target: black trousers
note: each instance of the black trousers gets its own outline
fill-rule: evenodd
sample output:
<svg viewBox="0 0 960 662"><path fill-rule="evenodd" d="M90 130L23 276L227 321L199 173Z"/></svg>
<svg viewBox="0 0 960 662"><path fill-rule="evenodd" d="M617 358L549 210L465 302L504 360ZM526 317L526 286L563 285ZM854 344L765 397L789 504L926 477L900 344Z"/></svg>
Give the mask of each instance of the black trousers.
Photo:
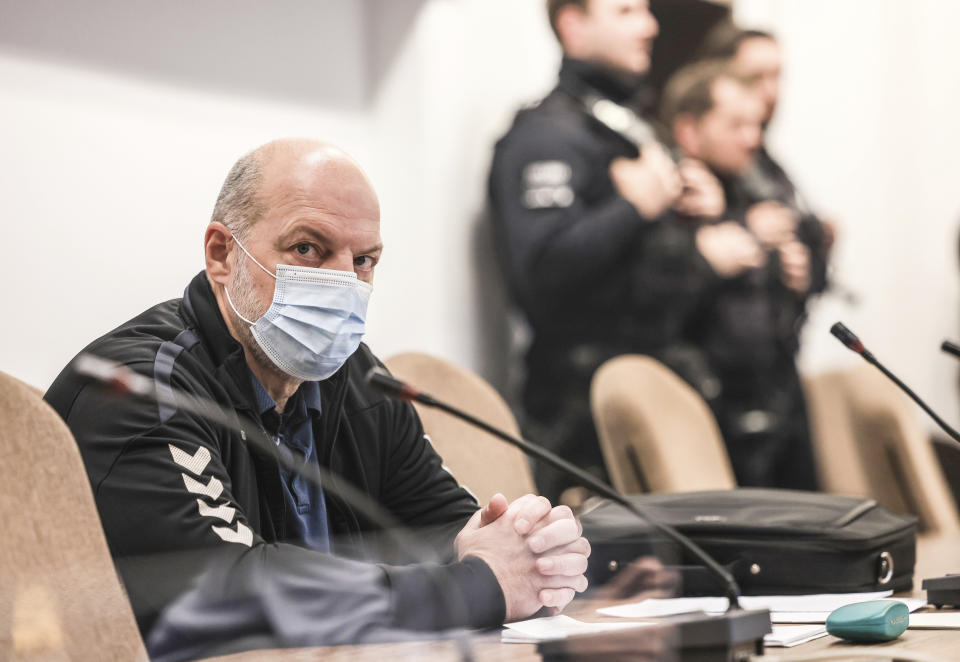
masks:
<svg viewBox="0 0 960 662"><path fill-rule="evenodd" d="M738 485L744 487L765 487L810 490L819 489L806 406L798 373L791 357L764 375L743 375L721 377L724 392L712 405L728 451Z"/></svg>

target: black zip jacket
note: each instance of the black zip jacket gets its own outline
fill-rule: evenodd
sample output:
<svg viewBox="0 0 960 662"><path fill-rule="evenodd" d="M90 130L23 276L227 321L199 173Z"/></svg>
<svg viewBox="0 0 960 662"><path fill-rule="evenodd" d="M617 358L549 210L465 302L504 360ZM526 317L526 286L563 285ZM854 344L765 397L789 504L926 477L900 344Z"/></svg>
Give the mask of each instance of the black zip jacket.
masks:
<svg viewBox="0 0 960 662"><path fill-rule="evenodd" d="M146 635L163 609L182 596L213 560L219 579L206 584L257 603L256 617L244 616L234 625L248 635L260 627L266 635L289 631L278 643L346 643L371 628L437 629L461 626L481 627L501 624L505 613L504 596L490 568L477 558L452 563L452 540L478 505L443 467L411 405L388 399L368 389L363 376L379 362L363 344L337 373L320 384L323 412L315 434L321 464L373 497L406 526L425 532L419 537L437 546L444 563L412 563L411 550L401 550L351 507L328 493L327 507L335 557L284 543L286 529L279 473L275 462L253 453L242 438L262 430L241 346L230 336L203 271L188 285L183 298L161 303L90 344L85 351L123 364L156 380L158 388L180 390L232 410L244 436L170 406L114 396L81 378L67 366L45 395L68 424L81 450L106 536L142 630ZM341 621L317 622L317 615L336 613L338 604L350 610L351 628ZM228 611L236 602L205 595L203 604ZM231 626L209 614L221 637ZM408 565L372 565L387 560Z"/></svg>

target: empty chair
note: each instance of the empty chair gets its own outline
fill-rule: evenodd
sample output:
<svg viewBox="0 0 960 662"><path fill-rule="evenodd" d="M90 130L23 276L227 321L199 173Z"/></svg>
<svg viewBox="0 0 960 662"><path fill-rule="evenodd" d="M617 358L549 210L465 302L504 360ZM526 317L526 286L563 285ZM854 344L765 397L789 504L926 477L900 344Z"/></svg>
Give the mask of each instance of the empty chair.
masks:
<svg viewBox="0 0 960 662"><path fill-rule="evenodd" d="M536 491L530 468L522 451L489 434L438 410L414 403L428 437L452 474L484 504L498 491L510 500ZM493 387L474 373L441 359L420 353L404 353L389 358L385 363L395 376L414 385L418 388L470 413L482 420L515 435L520 435L519 427L510 409Z"/></svg>
<svg viewBox="0 0 960 662"><path fill-rule="evenodd" d="M146 653L129 603L121 587L105 539L81 457L70 432L59 416L39 396L36 389L0 372L0 445L4 458L0 465L0 518L5 537L0 549L0 622L0 660L147 660Z"/></svg>
<svg viewBox="0 0 960 662"><path fill-rule="evenodd" d="M953 495L958 508L960 508L960 448L954 440L946 437L938 437L936 436L932 438L933 446L948 485Z"/></svg>
<svg viewBox="0 0 960 662"><path fill-rule="evenodd" d="M677 375L653 358L640 355L623 355L609 360L600 367L594 376L591 388L591 406L607 468L614 486L624 493L653 492L671 492L736 488L736 480L719 429L712 413L703 399Z"/></svg>
<svg viewBox="0 0 960 662"><path fill-rule="evenodd" d="M847 371L831 371L804 378L804 388L811 433L821 489L828 493L873 497L873 489L861 455L860 443L855 432L846 393L847 387Z"/></svg>
<svg viewBox="0 0 960 662"><path fill-rule="evenodd" d="M872 366L862 365L844 374L844 392L865 473L870 482L870 495L893 512L911 513L919 517L921 530L927 533L948 533L960 530L957 507L936 456L934 449L915 404L902 392Z"/></svg>

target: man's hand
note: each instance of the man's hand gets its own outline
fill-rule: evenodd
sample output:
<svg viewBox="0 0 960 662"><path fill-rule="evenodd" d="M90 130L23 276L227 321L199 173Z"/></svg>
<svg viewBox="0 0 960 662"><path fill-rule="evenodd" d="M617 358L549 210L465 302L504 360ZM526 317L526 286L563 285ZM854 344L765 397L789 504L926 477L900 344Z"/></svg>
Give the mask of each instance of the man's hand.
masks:
<svg viewBox="0 0 960 662"><path fill-rule="evenodd" d="M765 262L766 256L752 235L736 222L728 221L719 224L703 226L697 230L695 239L697 248L716 273L723 278L735 277L747 269L761 267Z"/></svg>
<svg viewBox="0 0 960 662"><path fill-rule="evenodd" d="M793 212L779 203L772 201L765 201L754 205L747 211L745 220L747 227L754 235L764 248L770 249L779 247L788 242L794 241L797 225L797 220Z"/></svg>
<svg viewBox="0 0 960 662"><path fill-rule="evenodd" d="M694 217L713 219L720 217L726 206L726 202L722 186L719 181L701 161L687 158L680 162L679 171L683 184L683 192L673 207L679 212Z"/></svg>
<svg viewBox="0 0 960 662"><path fill-rule="evenodd" d="M792 241L779 246L779 251L782 279L787 288L801 295L806 294L809 290L811 285L810 262L810 252L808 247L799 241Z"/></svg>
<svg viewBox="0 0 960 662"><path fill-rule="evenodd" d="M551 508L549 501L542 497L527 495L507 506L504 498L498 493L485 508L477 511L457 537L455 545L459 559L469 556L475 556L485 561L496 576L505 596L508 621L528 617L545 605L557 613L578 593L586 589L587 581L584 575L590 550L588 542L580 536L581 528L569 508L562 506Z"/></svg>
<svg viewBox="0 0 960 662"><path fill-rule="evenodd" d="M632 204L645 219L650 220L657 218L678 199L683 189L683 184L676 166L663 148L656 144L645 146L640 157L635 159L617 158L610 163L609 174L618 193Z"/></svg>

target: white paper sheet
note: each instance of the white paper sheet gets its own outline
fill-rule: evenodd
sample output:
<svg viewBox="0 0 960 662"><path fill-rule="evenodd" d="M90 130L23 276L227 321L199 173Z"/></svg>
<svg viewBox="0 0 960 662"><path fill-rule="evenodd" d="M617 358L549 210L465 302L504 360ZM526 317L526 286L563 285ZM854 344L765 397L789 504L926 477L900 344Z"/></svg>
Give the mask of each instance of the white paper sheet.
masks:
<svg viewBox="0 0 960 662"><path fill-rule="evenodd" d="M918 629L960 629L960 611L937 611L911 614L909 618L909 628Z"/></svg>
<svg viewBox="0 0 960 662"><path fill-rule="evenodd" d="M591 634L615 630L620 630L648 626L652 623L626 623L622 622L606 623L588 623L563 615L540 618L507 624L502 632L501 640L505 643L533 643L564 638L576 635Z"/></svg>
<svg viewBox="0 0 960 662"><path fill-rule="evenodd" d="M776 622L809 623L823 623L828 614L839 607L858 602L885 598L892 595L892 591L881 592L782 596L743 596L740 600L741 606L746 609L759 609L766 608L771 611L771 621ZM703 611L710 613L721 613L727 609L728 599L719 597L694 597L692 598L650 599L635 603L599 609L599 613L610 616L629 618L652 618L675 614Z"/></svg>
<svg viewBox="0 0 960 662"><path fill-rule="evenodd" d="M773 626L773 632L764 636L764 642L765 646L774 647L792 647L821 637L827 634L825 626L821 624L816 624L812 625L806 624L804 625L777 625Z"/></svg>

